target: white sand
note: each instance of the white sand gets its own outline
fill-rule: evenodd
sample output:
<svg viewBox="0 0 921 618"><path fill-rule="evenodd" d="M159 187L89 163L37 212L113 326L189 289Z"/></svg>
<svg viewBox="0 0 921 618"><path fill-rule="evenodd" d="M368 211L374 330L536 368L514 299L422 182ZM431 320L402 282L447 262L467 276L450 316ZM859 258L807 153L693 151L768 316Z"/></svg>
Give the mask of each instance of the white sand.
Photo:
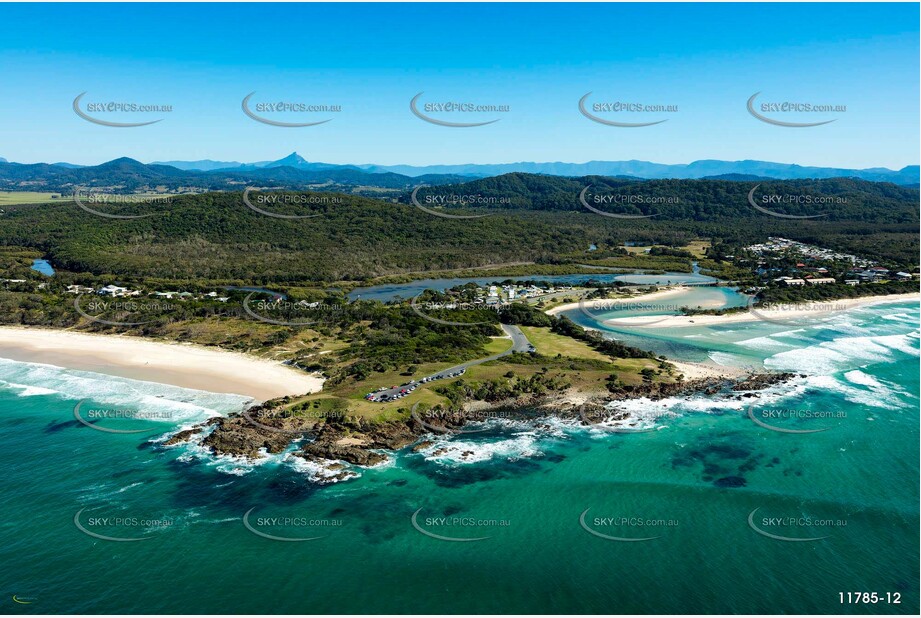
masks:
<svg viewBox="0 0 921 618"><path fill-rule="evenodd" d="M678 361L670 359L667 362L675 366L679 373L683 374L686 380L689 380L712 377L740 377L745 375L747 371L740 367L715 365L685 361Z"/></svg>
<svg viewBox="0 0 921 618"><path fill-rule="evenodd" d="M60 330L17 327L0 327L0 357L18 361L43 363L71 369L83 370L213 392L241 394L261 401L286 395L297 395L321 390L324 379L275 362L243 354L189 344L159 342L136 337L91 334Z"/></svg>
<svg viewBox="0 0 921 618"><path fill-rule="evenodd" d="M617 304L644 302L659 300L673 296L679 295L690 288L681 285L643 295L609 299L598 299L586 300L581 304L586 308L590 308L598 306L607 306ZM545 313L549 315L553 315L562 312L580 308L580 302L575 302L562 305L546 310ZM640 316L640 320L644 319L648 321L648 317L644 318ZM624 321L624 318L618 318L618 321Z"/></svg>
<svg viewBox="0 0 921 618"><path fill-rule="evenodd" d="M904 294L845 299L782 305L772 307L722 315L673 316L657 321L654 325L656 329L667 328L715 325L748 322L779 320L819 318L852 308L913 300L921 300L921 294L917 293ZM618 318L618 325L629 326L633 321L638 326L643 326L644 322L648 322L649 317L632 317Z"/></svg>

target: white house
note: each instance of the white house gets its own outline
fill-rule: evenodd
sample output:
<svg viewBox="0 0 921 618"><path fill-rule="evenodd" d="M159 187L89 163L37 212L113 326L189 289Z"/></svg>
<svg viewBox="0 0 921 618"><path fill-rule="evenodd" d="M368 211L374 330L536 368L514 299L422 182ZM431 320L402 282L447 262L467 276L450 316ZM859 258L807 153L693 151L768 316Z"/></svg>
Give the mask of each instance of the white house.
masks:
<svg viewBox="0 0 921 618"><path fill-rule="evenodd" d="M113 285L107 285L99 290L98 293L100 295L107 295L115 297L122 296L126 295L128 292L127 288L117 286Z"/></svg>

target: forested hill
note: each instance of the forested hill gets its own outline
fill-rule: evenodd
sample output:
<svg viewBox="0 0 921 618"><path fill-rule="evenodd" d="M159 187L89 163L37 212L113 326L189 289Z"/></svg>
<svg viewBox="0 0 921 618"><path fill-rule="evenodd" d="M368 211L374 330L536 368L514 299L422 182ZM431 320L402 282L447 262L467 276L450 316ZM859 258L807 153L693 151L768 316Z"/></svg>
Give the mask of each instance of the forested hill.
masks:
<svg viewBox="0 0 921 618"><path fill-rule="evenodd" d="M575 178L516 173L462 183L423 188L416 194L419 203L437 205L438 196L448 197L445 209L473 203L488 208L564 211L587 210L578 197L587 186L585 201L593 208L611 213L633 215L655 215L656 219L701 221L722 219L745 218L765 213L757 211L749 202L749 192L757 186L752 198L757 205L780 214L799 216L820 215L824 221L862 221L884 223L909 223L918 221L919 190L888 183L872 182L849 178L806 180L641 180L591 176ZM410 202L408 192L400 201Z"/></svg>
<svg viewBox="0 0 921 618"><path fill-rule="evenodd" d="M300 219L279 218L260 213L245 205L241 191L175 196L152 203L92 203L92 209L112 215L151 215L144 218L115 219L98 216L67 200L51 204L7 205L0 212L0 245L38 249L62 270L108 275L292 285L306 281L328 282L362 280L380 275L465 268L524 261L550 265L577 264L621 251L625 242L680 246L700 237L731 248L762 241L769 236L781 236L883 260L887 266L906 270L918 264L917 192L891 185L839 180L771 184L773 190L801 192L816 184L828 192L838 187L847 192L848 204L829 208L829 217L805 220L778 218L752 208L747 201L748 184L724 181L652 181L641 183L600 178L574 179L514 174L457 186L457 192L514 196L518 201L502 208L421 210L413 205L332 193L272 194L279 202L260 202L258 193L251 194L250 202L274 214L312 216ZM637 190L645 194L677 194L681 203L652 206L661 215L643 219L620 219L603 216L579 205L578 196L585 180L622 193ZM435 215L446 213L487 215L473 219L451 219ZM591 244L600 250L588 253Z"/></svg>

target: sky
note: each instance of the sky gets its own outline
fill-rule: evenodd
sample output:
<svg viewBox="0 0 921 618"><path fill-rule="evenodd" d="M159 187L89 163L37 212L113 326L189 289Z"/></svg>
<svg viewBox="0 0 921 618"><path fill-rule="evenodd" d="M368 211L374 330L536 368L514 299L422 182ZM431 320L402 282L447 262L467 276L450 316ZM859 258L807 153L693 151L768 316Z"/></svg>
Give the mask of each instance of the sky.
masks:
<svg viewBox="0 0 921 618"><path fill-rule="evenodd" d="M0 85L0 156L12 161L96 164L122 156L151 161L210 159L247 162L279 159L295 150L310 161L361 164L440 164L615 160L685 163L701 159L752 159L828 167L896 169L919 163L919 4L369 4L0 4ZM241 100L253 91L249 109L270 102L341 106L336 112L263 112L256 115L280 122L332 121L309 127L280 127L258 122L242 112ZM813 127L785 127L758 120L747 111L746 101L759 91L755 105L787 102L845 106L844 111L796 113L764 109L762 116L786 122L835 122ZM88 112L87 104L171 105L170 112ZM425 106L444 101L508 107L502 112L441 112ZM677 112L605 112L595 104L618 103L677 106ZM162 121L142 127L106 127L84 119L73 111L74 98L85 91L80 110L97 119L118 122ZM500 120L481 127L448 127L425 121L410 112L410 100L421 92L417 110L436 120L465 123ZM666 122L644 127L614 127L591 120L579 112L579 100L590 91L586 109L598 118L616 122Z"/></svg>

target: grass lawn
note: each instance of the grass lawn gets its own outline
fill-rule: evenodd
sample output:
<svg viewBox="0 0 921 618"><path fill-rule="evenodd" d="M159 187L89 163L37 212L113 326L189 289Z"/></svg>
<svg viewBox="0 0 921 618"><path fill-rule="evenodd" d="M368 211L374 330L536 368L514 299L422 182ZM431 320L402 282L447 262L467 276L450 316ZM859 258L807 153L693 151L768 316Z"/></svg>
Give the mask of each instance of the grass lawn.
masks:
<svg viewBox="0 0 921 618"><path fill-rule="evenodd" d="M711 245L710 241L706 240L695 240L680 248L693 254L697 258L705 258L705 252Z"/></svg>
<svg viewBox="0 0 921 618"><path fill-rule="evenodd" d="M535 347L539 354L552 357L561 354L568 357L595 359L609 362L610 358L606 355L599 352L582 342L572 338L556 334L546 327L534 327L522 326L521 329Z"/></svg>
<svg viewBox="0 0 921 618"><path fill-rule="evenodd" d="M0 206L22 204L30 204L69 201L71 200L70 196L63 197L61 193L47 192L12 192L0 191Z"/></svg>

